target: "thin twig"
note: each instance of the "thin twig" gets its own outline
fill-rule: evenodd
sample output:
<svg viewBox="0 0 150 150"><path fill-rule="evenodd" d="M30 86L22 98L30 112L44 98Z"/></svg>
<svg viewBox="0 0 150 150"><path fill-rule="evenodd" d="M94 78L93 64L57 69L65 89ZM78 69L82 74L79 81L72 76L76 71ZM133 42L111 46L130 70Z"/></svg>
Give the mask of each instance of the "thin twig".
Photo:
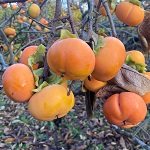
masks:
<svg viewBox="0 0 150 150"><path fill-rule="evenodd" d="M112 31L112 35L115 37L117 37L117 35L114 23L112 17L111 13L110 12L109 6L107 2L107 0L102 0L103 5L107 13L108 18L111 26Z"/></svg>
<svg viewBox="0 0 150 150"><path fill-rule="evenodd" d="M114 128L117 133L122 135L131 139L138 144L143 147L147 150L150 150L150 146L149 146L139 139L137 138L132 134L120 129L119 127L115 125L111 125L113 128L113 130Z"/></svg>

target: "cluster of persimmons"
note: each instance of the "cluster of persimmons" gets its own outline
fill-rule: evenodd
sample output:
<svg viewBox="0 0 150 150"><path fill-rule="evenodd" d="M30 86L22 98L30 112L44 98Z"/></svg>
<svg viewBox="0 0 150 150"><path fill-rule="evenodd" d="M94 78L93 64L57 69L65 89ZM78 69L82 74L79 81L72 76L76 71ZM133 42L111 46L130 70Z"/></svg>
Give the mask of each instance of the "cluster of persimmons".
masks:
<svg viewBox="0 0 150 150"><path fill-rule="evenodd" d="M103 45L99 46L96 45L94 50L83 40L72 35L72 33L70 37L64 35L70 33L66 30L62 30L63 36L61 36L59 40L55 41L53 44L48 50L46 54L46 60L50 71L61 79L61 80L52 83L51 80L47 80L47 85L42 86L36 83L39 78L35 73L37 70L41 70L40 66L40 62L37 61L36 63L30 62L30 57L38 59L38 51L40 51L40 47L34 46L29 46L24 49L21 55L20 63L12 64L14 65L9 66L3 74L2 79L3 87L6 94L10 99L16 102L28 102L28 109L31 115L35 118L39 120L48 121L63 117L73 108L75 101L74 94L68 86L68 81L71 80L71 81L78 80L82 81L85 88L93 92L96 92L103 87L107 85L109 80L116 76L123 64L126 62L130 65L130 62L136 66L138 64L145 64L145 60L144 56L140 51L134 50L126 52L124 45L120 40L114 37L108 37L110 36L104 38L100 37L103 41ZM147 111L146 103L150 102L148 96L144 98L137 94L129 91L127 92L123 92L120 94L115 94L111 96L104 102L103 109L104 115L109 122L118 126L126 128L132 127L138 125L145 118ZM144 73L142 74L149 78L150 78L149 73L146 73L143 68ZM38 87L42 87L37 91L35 93L35 89L40 88ZM52 74L48 77L51 78Z"/></svg>
<svg viewBox="0 0 150 150"><path fill-rule="evenodd" d="M79 80L83 82L83 86L88 90L93 92L97 92L102 88L108 84L108 81L114 78L120 70L124 63L125 63L138 71L145 76L150 79L150 73L145 71L145 59L143 54L139 50L126 51L124 44L117 38L108 36L106 37L98 37L103 44L95 43L94 50L84 41L81 39L74 36L76 35L69 34L69 36L62 35L59 40L55 41L52 46L48 49L45 57L50 71L50 74L47 81L43 81L42 83L38 83L43 74L37 75L44 68L40 68L41 61L30 61L31 57L36 59L40 57L40 47L34 45L26 47L22 52L20 62L9 66L3 74L2 79L3 87L6 94L12 101L21 103L28 102L28 110L33 117L39 120L48 121L63 117L72 109L75 103L74 94L68 86L68 81ZM129 91L118 94L114 94L104 101L103 110L104 115L109 122L123 128L129 128L137 125L142 121L143 121L147 113L147 108L146 104L150 103L149 92L142 96ZM142 22L144 15L144 11L138 6L128 2L121 2L115 10L116 15L119 20L130 26L134 26ZM40 12L39 7L35 4L30 6L28 13L32 18L37 18ZM59 77L59 81L51 82L52 75ZM68 34L69 31L63 30L63 34ZM122 10L126 8L130 8L128 14L126 10ZM14 35L16 31L6 28L11 31ZM100 9L101 10L103 6L101 4ZM35 8L35 13L32 12ZM114 13L113 8L111 13ZM99 3L95 1L96 5ZM125 11L126 16L123 15ZM137 15L139 17L132 17ZM45 20L43 20L46 24Z"/></svg>

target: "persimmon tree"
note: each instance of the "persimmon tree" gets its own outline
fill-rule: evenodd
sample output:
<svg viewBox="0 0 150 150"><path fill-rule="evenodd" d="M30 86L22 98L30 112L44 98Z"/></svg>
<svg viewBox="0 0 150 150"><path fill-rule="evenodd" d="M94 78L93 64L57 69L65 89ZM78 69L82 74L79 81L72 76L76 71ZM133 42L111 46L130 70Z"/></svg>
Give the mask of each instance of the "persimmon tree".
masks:
<svg viewBox="0 0 150 150"><path fill-rule="evenodd" d="M2 80L5 93L13 101L22 102L27 101L30 114L37 119L46 121L57 120L66 115L74 105L74 96L72 91L72 87L78 79L82 84L82 92L84 92L86 97L85 104L88 119L92 119L94 112L94 104L96 99L104 101L104 115L110 124L117 132L130 138L142 146L148 149L150 148L147 144L126 131L120 129L123 127L128 128L137 126L142 127L142 122L149 120L147 117L147 104L150 103L147 96L150 91L150 80L144 74L147 70L145 61L139 61L126 51L137 50L143 52L143 56L147 58L150 48L150 34L148 34L150 30L150 13L148 9L150 5L148 1L131 0L124 2L113 0L80 0L82 1L68 0L64 1L60 0L55 1L53 0L15 0L11 1L7 0L5 1L0 1L1 7L0 36L1 64L3 73ZM29 73L23 72L16 74L18 68L22 71L21 67L30 69L33 75L35 85L30 89L27 87L26 91L33 93L24 100L20 100L20 93L29 81L24 80L29 76L25 76L23 80L18 78ZM99 82L104 82L102 86L95 85L96 89L92 90L85 85L87 79L89 84L93 79L99 81L91 84L98 84ZM126 108L131 98L134 99L130 107ZM108 111L108 109L116 112L111 116ZM37 110L34 105L36 99L38 99L36 107L41 106ZM51 97L54 102L49 103L48 98ZM143 113L139 108L141 104L144 109ZM41 97L45 95L45 99L41 102ZM62 85L64 82L68 84L68 87ZM133 5L134 10L127 8ZM64 103L58 97L63 97ZM58 98L58 104L53 100ZM123 12L120 4L125 8ZM56 98L52 96L54 91ZM129 111L132 114L126 115ZM52 90L50 94L48 90ZM139 16L134 16L139 13ZM70 84L67 83L70 79ZM15 72L13 75L13 68ZM10 79L12 81L10 86ZM60 84L55 86L54 84ZM57 110L55 108L57 104Z"/></svg>

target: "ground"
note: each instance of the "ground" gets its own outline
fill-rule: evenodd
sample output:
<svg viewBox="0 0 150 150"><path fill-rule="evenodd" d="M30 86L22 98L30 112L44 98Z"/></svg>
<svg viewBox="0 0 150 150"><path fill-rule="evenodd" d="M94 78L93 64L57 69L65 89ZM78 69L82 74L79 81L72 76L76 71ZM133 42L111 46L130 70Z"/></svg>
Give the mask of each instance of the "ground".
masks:
<svg viewBox="0 0 150 150"><path fill-rule="evenodd" d="M0 149L7 150L69 150L121 150L119 149L128 150L132 150L130 149L139 150L145 149L136 143L130 138L124 135L118 134L115 130L106 120L103 115L102 108L103 101L99 99L96 100L94 111L94 118L88 121L86 112L85 103L85 95L76 94L76 98L75 107L62 119L60 123L55 123L52 121L39 121L31 117L27 109L27 103L21 104L10 101L1 89L0 98ZM150 145L150 122L147 121L137 127L129 129L122 130L136 137L144 142L148 145ZM148 105L148 110L149 112L147 118L150 117L150 108Z"/></svg>

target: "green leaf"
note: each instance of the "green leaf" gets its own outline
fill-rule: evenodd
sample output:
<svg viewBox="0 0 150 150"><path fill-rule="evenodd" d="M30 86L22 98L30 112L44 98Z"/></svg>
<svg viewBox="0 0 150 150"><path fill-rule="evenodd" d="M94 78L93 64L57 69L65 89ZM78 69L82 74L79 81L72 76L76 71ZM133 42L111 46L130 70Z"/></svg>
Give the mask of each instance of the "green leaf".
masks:
<svg viewBox="0 0 150 150"><path fill-rule="evenodd" d="M42 75L44 68L40 68L38 69L33 71L33 73L35 80L35 85L38 86L39 86L39 77Z"/></svg>
<svg viewBox="0 0 150 150"><path fill-rule="evenodd" d="M47 86L50 85L45 81L36 89L35 89L31 91L36 93L42 91L40 90Z"/></svg>
<svg viewBox="0 0 150 150"><path fill-rule="evenodd" d="M62 29L61 32L60 40L62 40L68 38L77 38L77 36L76 35L71 33L67 30L66 29Z"/></svg>
<svg viewBox="0 0 150 150"><path fill-rule="evenodd" d="M43 57L45 56L46 47L44 45L40 44L37 48L37 52L36 52L28 58L28 63L31 68L33 68L33 64L35 64L39 62L43 61Z"/></svg>
<svg viewBox="0 0 150 150"><path fill-rule="evenodd" d="M99 52L100 48L105 47L106 43L104 41L104 37L102 36L98 36L98 39L97 44L94 49L94 52L97 53Z"/></svg>
<svg viewBox="0 0 150 150"><path fill-rule="evenodd" d="M51 70L51 73L52 75L48 77L48 82L50 85L55 84L60 84L65 81L64 80L64 79L58 76L53 72Z"/></svg>

